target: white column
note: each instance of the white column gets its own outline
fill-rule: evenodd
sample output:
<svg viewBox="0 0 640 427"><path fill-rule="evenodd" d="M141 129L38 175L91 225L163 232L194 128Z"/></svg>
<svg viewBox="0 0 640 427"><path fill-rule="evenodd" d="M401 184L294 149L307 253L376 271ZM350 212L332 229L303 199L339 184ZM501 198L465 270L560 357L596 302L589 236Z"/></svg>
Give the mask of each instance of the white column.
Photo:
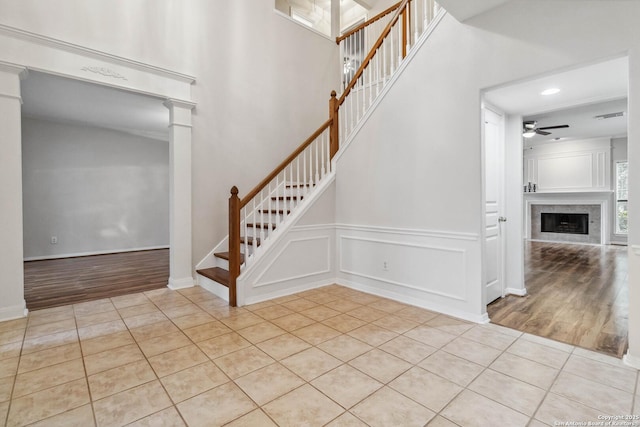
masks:
<svg viewBox="0 0 640 427"><path fill-rule="evenodd" d="M27 311L24 296L23 236L22 189L21 116L21 104L20 79L26 75L26 68L0 62L0 182L0 235L2 239L0 246L0 321L27 316Z"/></svg>
<svg viewBox="0 0 640 427"><path fill-rule="evenodd" d="M164 104L170 111L170 249L170 272L168 288L175 289L190 287L195 283L192 274L192 246L191 157L191 124L192 110L195 104L172 99L168 99Z"/></svg>

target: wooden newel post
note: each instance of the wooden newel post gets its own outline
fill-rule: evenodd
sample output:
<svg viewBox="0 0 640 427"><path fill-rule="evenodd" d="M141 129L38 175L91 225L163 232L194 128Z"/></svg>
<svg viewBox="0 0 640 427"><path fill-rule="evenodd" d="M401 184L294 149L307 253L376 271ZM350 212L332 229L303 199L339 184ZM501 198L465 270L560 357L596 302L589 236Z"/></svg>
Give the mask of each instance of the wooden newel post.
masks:
<svg viewBox="0 0 640 427"><path fill-rule="evenodd" d="M336 96L335 90L331 92L331 96L329 106L329 116L332 121L330 127L330 158L333 158L339 149L339 102Z"/></svg>
<svg viewBox="0 0 640 427"><path fill-rule="evenodd" d="M241 245L240 240L240 200L238 196L238 189L234 186L231 190L231 196L229 199L229 281L229 304L234 307L237 305L236 296L236 282L237 278L240 274L240 249Z"/></svg>

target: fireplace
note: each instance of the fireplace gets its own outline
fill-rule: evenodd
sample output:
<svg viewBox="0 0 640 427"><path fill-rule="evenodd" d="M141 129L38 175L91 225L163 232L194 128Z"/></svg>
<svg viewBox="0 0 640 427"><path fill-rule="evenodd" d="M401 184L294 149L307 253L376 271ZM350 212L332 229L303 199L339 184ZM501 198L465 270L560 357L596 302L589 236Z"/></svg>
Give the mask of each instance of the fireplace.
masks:
<svg viewBox="0 0 640 427"><path fill-rule="evenodd" d="M541 213L541 232L572 234L589 234L589 215L586 213Z"/></svg>
<svg viewBox="0 0 640 427"><path fill-rule="evenodd" d="M584 203L558 202L554 200L527 200L529 214L527 216L529 221L528 228L530 234L526 236L532 240L540 241L593 244L602 244L604 240L604 225L603 220L607 211L606 203L601 204L591 203ZM543 198L537 194L535 198Z"/></svg>

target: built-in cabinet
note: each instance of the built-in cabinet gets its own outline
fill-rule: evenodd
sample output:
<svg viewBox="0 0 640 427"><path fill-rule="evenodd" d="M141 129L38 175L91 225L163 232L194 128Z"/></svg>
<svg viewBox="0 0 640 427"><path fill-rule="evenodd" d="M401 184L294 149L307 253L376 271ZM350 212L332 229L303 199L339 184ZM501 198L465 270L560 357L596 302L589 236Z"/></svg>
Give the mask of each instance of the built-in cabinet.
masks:
<svg viewBox="0 0 640 427"><path fill-rule="evenodd" d="M536 191L542 193L584 192L605 191L611 190L611 142L608 137L588 140L552 143L526 148L524 155L524 186L535 184Z"/></svg>

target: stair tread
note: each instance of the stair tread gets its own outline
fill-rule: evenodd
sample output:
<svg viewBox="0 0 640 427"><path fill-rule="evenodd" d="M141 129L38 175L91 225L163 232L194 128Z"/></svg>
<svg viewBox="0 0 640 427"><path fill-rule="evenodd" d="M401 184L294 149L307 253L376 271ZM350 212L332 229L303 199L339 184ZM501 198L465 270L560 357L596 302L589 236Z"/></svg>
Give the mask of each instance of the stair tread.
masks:
<svg viewBox="0 0 640 427"><path fill-rule="evenodd" d="M270 210L266 209L264 210L259 210L260 213L264 213L279 214L283 214L285 211L282 209L278 210L274 209ZM287 215L288 214L291 213L291 210L286 210Z"/></svg>
<svg viewBox="0 0 640 427"><path fill-rule="evenodd" d="M229 252L217 252L219 253L214 253L214 256L228 261L230 256ZM241 253L240 256L240 262L241 264L244 263L244 254Z"/></svg>
<svg viewBox="0 0 640 427"><path fill-rule="evenodd" d="M272 196L271 199L274 200L278 200L282 201L287 200L287 201L294 200L301 200L305 197L303 196L298 197L297 195L295 196Z"/></svg>
<svg viewBox="0 0 640 427"><path fill-rule="evenodd" d="M240 241L243 245L246 241L247 244L252 245L254 240L254 238L250 236L250 237L247 238L243 237L240 238ZM261 243L261 239L260 238L256 238L257 247L258 245L259 247Z"/></svg>
<svg viewBox="0 0 640 427"><path fill-rule="evenodd" d="M276 228L276 224L272 223L268 224L268 223L259 224L251 223L247 223L246 226L251 228L255 228L272 229L272 230Z"/></svg>
<svg viewBox="0 0 640 427"><path fill-rule="evenodd" d="M197 273L201 275L219 283L229 288L230 278L229 271L219 267L213 267L209 268L197 270Z"/></svg>

